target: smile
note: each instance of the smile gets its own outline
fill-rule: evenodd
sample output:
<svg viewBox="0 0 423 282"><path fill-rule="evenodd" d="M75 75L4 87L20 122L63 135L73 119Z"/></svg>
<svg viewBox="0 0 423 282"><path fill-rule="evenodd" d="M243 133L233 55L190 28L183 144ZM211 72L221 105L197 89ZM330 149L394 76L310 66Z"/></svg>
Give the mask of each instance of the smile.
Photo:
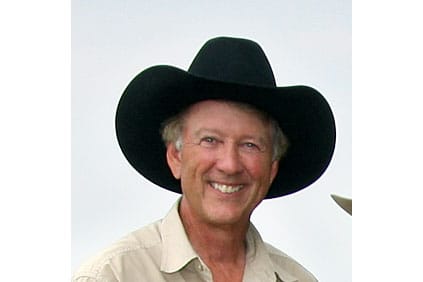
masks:
<svg viewBox="0 0 423 282"><path fill-rule="evenodd" d="M213 188L223 193L233 193L238 191L243 188L243 185L236 185L234 186L230 185L220 184L213 182L212 181L211 185Z"/></svg>

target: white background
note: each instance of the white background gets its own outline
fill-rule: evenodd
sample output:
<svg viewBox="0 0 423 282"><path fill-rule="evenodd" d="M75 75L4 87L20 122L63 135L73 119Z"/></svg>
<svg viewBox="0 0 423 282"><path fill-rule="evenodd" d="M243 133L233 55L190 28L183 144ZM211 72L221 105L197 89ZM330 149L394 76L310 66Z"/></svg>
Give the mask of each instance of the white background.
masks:
<svg viewBox="0 0 423 282"><path fill-rule="evenodd" d="M0 56L0 126L1 130L0 147L0 204L2 275L3 281L68 281L72 271L70 239L71 194L70 159L71 154L70 117L71 94L70 71L71 64L70 25L71 8L70 1L40 0L36 1L4 1L0 3L0 32L2 40ZM421 276L421 254L423 250L421 221L423 212L421 204L421 167L423 137L421 131L421 67L423 63L421 33L422 22L420 3L416 1L386 2L388 1L353 1L353 188L354 192L353 249L353 281L418 281ZM88 248L96 242L86 243L85 253L89 253ZM170 62L168 54L163 61ZM74 264L80 263L74 258Z"/></svg>
<svg viewBox="0 0 423 282"><path fill-rule="evenodd" d="M337 143L333 160L323 177L307 189L287 197L264 201L254 212L252 220L265 240L292 256L323 281L351 281L351 234L352 218L335 204L330 197L331 192L351 198L351 2L346 0L314 1L177 1L99 1L73 0L72 5L72 270L91 255L130 232L164 216L179 196L151 184L138 174L127 162L117 144L114 125L115 110L121 94L131 79L142 70L152 65L165 64L187 69L198 50L206 40L216 36L231 36L253 39L262 46L272 66L278 86L302 84L314 87L325 96L333 109L337 126Z"/></svg>

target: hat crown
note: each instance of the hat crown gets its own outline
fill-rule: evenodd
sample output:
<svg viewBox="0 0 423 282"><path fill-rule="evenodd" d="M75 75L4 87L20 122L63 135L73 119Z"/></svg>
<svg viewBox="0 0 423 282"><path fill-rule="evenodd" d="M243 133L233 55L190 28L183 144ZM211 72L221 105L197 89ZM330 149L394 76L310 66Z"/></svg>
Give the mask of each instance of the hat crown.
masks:
<svg viewBox="0 0 423 282"><path fill-rule="evenodd" d="M207 41L197 54L188 70L190 74L214 80L267 87L276 87L274 76L270 65L261 47L256 43L250 40L225 37L219 37Z"/></svg>

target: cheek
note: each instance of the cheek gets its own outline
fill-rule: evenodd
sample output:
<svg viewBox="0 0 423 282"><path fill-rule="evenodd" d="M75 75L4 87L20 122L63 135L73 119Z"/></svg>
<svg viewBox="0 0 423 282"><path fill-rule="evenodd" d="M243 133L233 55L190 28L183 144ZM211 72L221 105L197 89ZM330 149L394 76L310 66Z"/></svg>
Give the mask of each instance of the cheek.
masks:
<svg viewBox="0 0 423 282"><path fill-rule="evenodd" d="M197 150L187 149L182 152L181 159L181 177L184 178L184 177L191 178L202 174L209 170L213 165L214 160L213 155L208 152L204 152L203 150Z"/></svg>
<svg viewBox="0 0 423 282"><path fill-rule="evenodd" d="M261 184L270 184L273 178L273 167L269 160L261 158L253 158L246 160L244 163L247 170L251 177L263 183Z"/></svg>

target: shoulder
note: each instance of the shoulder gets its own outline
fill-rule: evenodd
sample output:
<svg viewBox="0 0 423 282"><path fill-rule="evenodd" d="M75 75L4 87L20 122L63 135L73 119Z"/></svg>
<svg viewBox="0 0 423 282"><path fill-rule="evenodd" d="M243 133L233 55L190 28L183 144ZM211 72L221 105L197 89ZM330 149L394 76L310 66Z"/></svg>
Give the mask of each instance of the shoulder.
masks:
<svg viewBox="0 0 423 282"><path fill-rule="evenodd" d="M148 260L158 260L157 256L160 252L161 245L160 224L161 220L156 222L135 231L122 238L101 251L97 254L89 259L80 266L78 270L74 273L72 281L78 282L105 281L109 282L114 281L118 281L115 277L115 272L119 270L123 265L127 266L131 266L131 262L136 258L140 258L144 261Z"/></svg>
<svg viewBox="0 0 423 282"><path fill-rule="evenodd" d="M298 278L300 282L313 282L318 280L310 272L298 262L294 259L285 253L269 244L265 243L266 248L269 255L275 267L277 272L281 274L287 272L291 275Z"/></svg>

